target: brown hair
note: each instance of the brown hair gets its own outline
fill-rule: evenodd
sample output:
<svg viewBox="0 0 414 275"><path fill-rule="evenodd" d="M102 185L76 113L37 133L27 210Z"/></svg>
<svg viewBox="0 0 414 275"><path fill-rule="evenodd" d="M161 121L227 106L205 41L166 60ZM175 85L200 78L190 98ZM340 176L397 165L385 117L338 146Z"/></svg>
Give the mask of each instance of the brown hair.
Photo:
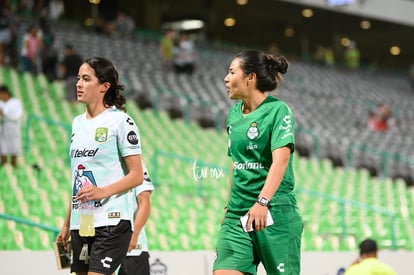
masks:
<svg viewBox="0 0 414 275"><path fill-rule="evenodd" d="M94 57L85 60L84 62L94 69L96 77L97 77L100 83L109 82L110 86L108 90L105 94L103 99L104 103L107 107L114 106L118 109L126 111L125 105L126 101L125 97L121 93L124 89L124 85L119 84L119 77L118 72L116 68L112 62L105 58L99 57Z"/></svg>

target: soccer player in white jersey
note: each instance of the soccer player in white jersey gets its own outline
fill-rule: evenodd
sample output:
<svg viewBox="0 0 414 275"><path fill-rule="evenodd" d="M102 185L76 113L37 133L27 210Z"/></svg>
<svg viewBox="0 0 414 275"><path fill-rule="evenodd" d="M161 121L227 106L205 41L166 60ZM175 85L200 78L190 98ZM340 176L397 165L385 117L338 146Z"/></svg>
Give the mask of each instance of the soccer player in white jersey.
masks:
<svg viewBox="0 0 414 275"><path fill-rule="evenodd" d="M146 223L150 214L151 208L151 201L150 197L154 189L154 188L147 169L143 162L144 179L143 183L135 188L133 193L136 198L136 202L135 205L137 209L135 214L134 227L134 231L132 235L129 247L129 251L126 257L122 262L119 270L117 274L120 275L150 275L149 254L148 243L144 226Z"/></svg>
<svg viewBox="0 0 414 275"><path fill-rule="evenodd" d="M86 104L86 111L73 119L72 126L72 134L70 148L71 167L73 178L71 183L72 187L72 194L65 220L61 230L56 239L57 243L62 241L65 246L70 236L72 252L71 271L79 275L108 275L113 273L120 264L127 253L133 229L133 222L134 208L132 200L132 189L143 182L143 172L141 156L141 144L137 125L134 121L125 111L125 98L121 93L124 87L119 83L117 68L108 60L99 56L85 60L79 69L77 86L77 101ZM80 221L79 204L94 200L94 218L95 236L84 237L79 235Z"/></svg>

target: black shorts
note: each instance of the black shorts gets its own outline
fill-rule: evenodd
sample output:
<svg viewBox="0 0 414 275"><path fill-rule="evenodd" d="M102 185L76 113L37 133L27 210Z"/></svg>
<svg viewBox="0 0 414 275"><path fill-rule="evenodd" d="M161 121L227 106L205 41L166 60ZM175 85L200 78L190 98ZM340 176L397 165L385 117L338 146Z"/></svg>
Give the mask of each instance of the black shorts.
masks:
<svg viewBox="0 0 414 275"><path fill-rule="evenodd" d="M149 258L149 253L147 252L143 252L138 256L128 256L122 261L121 266L118 272L118 275L150 275Z"/></svg>
<svg viewBox="0 0 414 275"><path fill-rule="evenodd" d="M127 220L121 220L116 226L105 226L95 228L95 237L81 237L79 234L79 230L72 230L71 235L72 257L71 272L88 272L88 271L111 275L120 264L127 254L128 248L132 233L131 230L131 223Z"/></svg>

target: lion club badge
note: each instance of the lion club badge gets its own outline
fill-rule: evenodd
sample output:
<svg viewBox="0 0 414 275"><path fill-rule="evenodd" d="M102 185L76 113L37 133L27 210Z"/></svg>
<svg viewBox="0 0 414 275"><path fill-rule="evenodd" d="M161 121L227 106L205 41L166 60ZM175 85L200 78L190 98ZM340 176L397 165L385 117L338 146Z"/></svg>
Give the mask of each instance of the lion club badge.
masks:
<svg viewBox="0 0 414 275"><path fill-rule="evenodd" d="M256 122L252 122L249 127L247 133L247 137L252 140L258 137L259 135L259 130L257 126L258 126Z"/></svg>
<svg viewBox="0 0 414 275"><path fill-rule="evenodd" d="M108 132L108 128L100 127L96 129L95 136L95 140L98 142L106 142L107 140Z"/></svg>

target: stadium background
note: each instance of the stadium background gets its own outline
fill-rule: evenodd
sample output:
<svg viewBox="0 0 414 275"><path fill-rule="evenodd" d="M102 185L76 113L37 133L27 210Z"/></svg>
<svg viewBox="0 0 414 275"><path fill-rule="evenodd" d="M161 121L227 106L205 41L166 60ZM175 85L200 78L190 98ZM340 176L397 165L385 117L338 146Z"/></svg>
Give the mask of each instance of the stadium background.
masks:
<svg viewBox="0 0 414 275"><path fill-rule="evenodd" d="M277 94L288 102L298 116L296 168L298 195L306 226L303 245L305 274L337 274L338 270L351 262L356 254L356 245L363 237L372 236L379 241L381 249L386 250L384 260L392 263L401 274L412 274L409 263L414 244L413 226L414 192L411 186L413 173L412 150L413 133L409 126L413 123L412 94L404 75L413 56L412 25L379 20L380 14L371 18L374 26L380 28L369 34L358 29L361 17L321 8L314 9L315 19L309 22L301 18L300 13L305 6L284 1L249 1L246 6L237 6L234 1L159 1L119 2L119 8L130 12L136 20L138 29L133 38L110 38L94 32L87 23L93 7L86 1L66 3L64 20L55 22L56 46L60 50L67 41L73 43L84 56L100 54L111 57L119 67L123 81L127 84L128 110L140 124L147 162L157 189L153 196L154 207L147 229L153 254L152 263L158 258L168 265L170 274L189 274L197 268L208 275L226 189L228 160L225 155L226 139L221 127L230 102L224 98L222 79L231 56L238 50L252 46L266 49L272 42L291 59L291 76L287 75ZM33 76L8 68L1 68L0 79L11 86L16 96L22 99L26 112L24 127L24 154L18 171L6 166L0 170L1 187L0 198L1 262L8 274L23 274L37 262L44 262L45 270L56 270L51 247L56 229L61 226L69 194L67 156L68 126L73 116L82 111L82 106L73 106L64 101L63 85L59 81L48 83L43 75ZM197 33L197 42L202 62L192 79L162 74L156 53L163 22L190 18L205 19L206 27ZM312 51L317 44L337 43L336 39L343 35L354 39L361 50L363 65L355 74L344 72L341 67L331 69L321 68L312 62ZM365 119L366 111L380 100L389 101L406 129L378 137L366 132L357 122ZM387 149L393 141L401 151L394 151L399 160L385 167L381 161L392 159L378 157L378 151L354 149L347 141L352 137L365 135L367 144ZM338 119L337 108L356 108L340 115L346 116L338 137L334 134L337 129L330 129L328 115ZM222 18L229 15L237 19L235 28L226 28L221 25ZM288 39L282 34L287 25L294 26L298 38ZM312 109L317 98L326 111L320 118ZM395 42L401 47L401 56L389 55L389 46ZM17 266L8 264L19 258L31 264ZM330 152L343 143L347 146L342 152ZM328 131L328 137L315 138L315 134L322 135L323 130ZM310 114L315 118L312 125L305 117ZM343 49L338 46L338 64ZM354 1L368 5L374 1ZM351 95L346 98L340 94L345 91ZM371 70L374 63L379 65L376 70ZM354 159L345 157L349 151Z"/></svg>
<svg viewBox="0 0 414 275"><path fill-rule="evenodd" d="M109 10L118 7L134 18L138 27L159 32L164 22L186 19L200 19L206 24L203 33L209 41L223 41L240 43L265 48L274 43L284 52L305 56L312 54L318 44L335 46L343 36L356 41L362 55L362 61L367 64L383 64L405 68L414 60L412 33L413 33L414 21L411 14L414 5L412 0L397 0L392 2L385 0L355 0L351 1L339 0L289 0L285 1L275 0L236 1L206 0L183 1L163 0L118 1L118 5L110 4L117 1L103 0L101 6L107 5ZM65 0L67 13L86 19L91 17L91 5L86 1L73 1ZM400 56L391 56L388 51L392 45L398 46L402 49ZM223 23L225 19L231 17L237 21L234 27L224 27ZM304 17L301 11L310 7L313 11L313 17ZM362 20L369 20L372 28L362 29L360 25ZM289 30L293 31L292 35L286 35ZM348 5L339 5L347 2L353 2ZM327 5L336 1L337 5ZM336 50L341 51L341 47Z"/></svg>

